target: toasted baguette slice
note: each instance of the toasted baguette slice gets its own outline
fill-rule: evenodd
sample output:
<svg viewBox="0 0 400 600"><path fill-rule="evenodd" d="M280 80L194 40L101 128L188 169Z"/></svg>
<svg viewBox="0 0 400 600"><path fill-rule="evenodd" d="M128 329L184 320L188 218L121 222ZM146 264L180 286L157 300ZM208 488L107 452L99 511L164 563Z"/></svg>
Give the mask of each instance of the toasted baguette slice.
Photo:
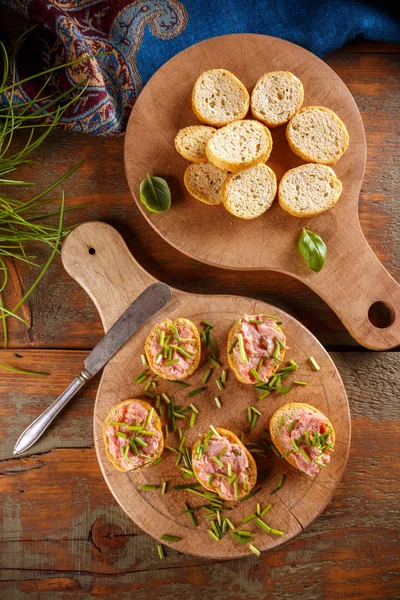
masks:
<svg viewBox="0 0 400 600"><path fill-rule="evenodd" d="M199 120L207 124L219 127L238 119L243 119L247 114L249 107L249 95L247 90L243 84L229 71L222 69L214 69L202 73L195 82L192 93L192 107L193 111Z"/></svg>
<svg viewBox="0 0 400 600"><path fill-rule="evenodd" d="M276 175L266 164L261 163L235 174L228 175L222 187L222 200L225 207L231 214L242 219L250 220L258 217L270 208L275 197L277 189Z"/></svg>
<svg viewBox="0 0 400 600"><path fill-rule="evenodd" d="M262 314L254 315L249 315L245 314L237 320L229 331L227 343L227 351L228 363L238 380L243 383L253 385L259 381L267 382L269 379L279 367L285 356L286 338L281 328L277 324L275 320ZM246 354L247 363L243 362L238 341L238 334L241 333ZM276 343L275 336L281 341L283 347L279 346L279 350L277 354L277 360L270 358L273 354ZM263 321L264 325L260 325L250 323L251 319L253 321ZM258 379L253 376L252 369L258 370ZM261 368L259 368L260 358L264 358ZM248 346L252 349L251 354L246 352Z"/></svg>
<svg viewBox="0 0 400 600"><path fill-rule="evenodd" d="M188 191L193 197L202 202L211 205L219 205L222 201L222 193L221 195L222 186L228 174L225 170L219 168L209 162L204 163L195 163L188 166L184 174L184 184Z"/></svg>
<svg viewBox="0 0 400 600"><path fill-rule="evenodd" d="M334 206L340 197L342 190L342 185L332 168L325 165L311 163L294 168L286 172L282 178L279 184L278 198L281 208L293 215L300 218L312 217L321 214Z"/></svg>
<svg viewBox="0 0 400 600"><path fill-rule="evenodd" d="M222 499L239 499L247 495L253 488L257 480L257 467L254 458L237 436L229 430L217 426L216 430L221 437L227 439L230 443L238 445L244 452L248 460L248 466L246 469L246 486L242 485L238 485L238 493L237 498L228 498L218 484L217 477L216 481L209 484L208 479L202 478L199 472L199 467L196 450L197 446L197 442L193 445L192 452L192 466L194 474L201 485L208 490L217 493ZM199 437L198 439L203 447L205 439L208 432ZM214 434L211 439L217 439Z"/></svg>
<svg viewBox="0 0 400 600"><path fill-rule="evenodd" d="M288 403L274 412L270 420L269 429L272 441L277 449L293 467L300 470L311 477L315 475L322 469L321 465L314 462L317 457L324 456L319 461L326 466L330 459L330 452L334 450L335 434L331 421L320 411L311 405L303 403ZM316 430L322 427L327 431L332 430L325 440L333 447L322 451L325 444L321 439L320 434L315 438ZM305 460L301 451L297 452L293 446L291 440L298 440L301 434L302 440L296 444L298 448L303 448L310 460ZM306 431L311 445L308 444L304 436ZM316 445L312 445L315 439Z"/></svg>
<svg viewBox="0 0 400 600"><path fill-rule="evenodd" d="M285 71L275 71L263 75L257 82L251 95L251 110L254 117L270 127L275 127L287 123L292 116L300 109L304 99L304 91L302 83L296 76L289 72Z"/></svg>
<svg viewBox="0 0 400 600"><path fill-rule="evenodd" d="M156 460L161 456L164 446L164 439L162 429L161 420L156 412L148 402L138 399L129 399L118 403L110 410L104 421L103 428L103 438L107 457L116 469L123 472L135 470L139 468L143 468ZM129 461L125 461L122 456L117 455L117 457L113 456L110 446L111 442L108 432L110 427L114 431L119 431L126 434L127 438L123 441L129 445L129 437L135 437L135 432L127 431L126 428L119 426L112 426L111 423L121 421L121 413L128 407L135 410L135 405L142 407L147 411L147 415L151 412L151 422L146 424L146 428L155 431L159 434L156 446L151 454L149 454L149 461L137 466L133 465L133 461L137 460L130 446L128 456ZM136 420L126 424L131 425L136 425ZM147 452L146 447L142 453Z"/></svg>
<svg viewBox="0 0 400 600"><path fill-rule="evenodd" d="M197 368L200 362L201 350L200 336L196 327L191 321L185 318L179 318L173 321L168 319L154 326L147 337L145 344L145 352L150 368L158 375L163 378L176 381L185 379L191 375ZM158 337L162 335L162 331L165 331L164 339L171 336L167 346L179 346L183 351L172 348L172 360L180 360L172 365L164 364L170 362L170 358L159 354L162 348ZM175 330L184 340L192 340L181 342L176 336Z"/></svg>
<svg viewBox="0 0 400 600"><path fill-rule="evenodd" d="M197 125L195 126L189 126L184 128L179 131L175 138L175 148L185 159L195 163L200 163L207 162L207 157L205 152L205 148L208 141L216 131L215 128L202 125Z"/></svg>
<svg viewBox="0 0 400 600"><path fill-rule="evenodd" d="M206 146L206 153L209 161L218 167L235 173L260 163L266 162L270 155L272 148L272 139L270 131L262 124L255 120L242 120L233 122L220 129L211 137Z"/></svg>
<svg viewBox="0 0 400 600"><path fill-rule="evenodd" d="M336 114L331 110L327 108L319 106L310 106L301 109L298 113L293 116L286 129L286 137L292 151L306 161L330 165L334 164L341 157L348 147L349 141L349 135L344 124Z"/></svg>

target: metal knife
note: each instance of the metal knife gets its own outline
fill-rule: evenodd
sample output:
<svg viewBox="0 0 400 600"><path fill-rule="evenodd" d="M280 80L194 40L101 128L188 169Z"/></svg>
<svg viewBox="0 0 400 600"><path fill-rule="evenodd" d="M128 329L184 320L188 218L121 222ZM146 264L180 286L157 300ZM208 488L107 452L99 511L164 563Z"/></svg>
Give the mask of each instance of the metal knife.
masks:
<svg viewBox="0 0 400 600"><path fill-rule="evenodd" d="M18 439L14 449L13 455L20 454L28 449L40 438L51 423L58 414L83 386L86 382L99 372L132 335L136 331L151 317L161 310L170 300L172 296L172 291L169 286L163 283L154 283L145 290L127 309L90 353L84 362L85 367L79 376L75 378L63 393L38 417L28 426Z"/></svg>

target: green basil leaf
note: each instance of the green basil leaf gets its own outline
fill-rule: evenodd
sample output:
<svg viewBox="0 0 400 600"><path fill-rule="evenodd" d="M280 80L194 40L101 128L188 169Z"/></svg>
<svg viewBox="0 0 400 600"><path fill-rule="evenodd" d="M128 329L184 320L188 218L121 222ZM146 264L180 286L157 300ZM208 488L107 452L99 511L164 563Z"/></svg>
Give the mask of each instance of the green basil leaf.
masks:
<svg viewBox="0 0 400 600"><path fill-rule="evenodd" d="M140 199L143 204L150 212L157 213L162 213L169 209L171 205L171 193L167 183L163 178L147 175L145 180L140 183Z"/></svg>
<svg viewBox="0 0 400 600"><path fill-rule="evenodd" d="M298 243L298 249L300 253L304 258L309 267L315 272L319 272L325 264L327 248L324 242L320 236L305 228L304 227Z"/></svg>

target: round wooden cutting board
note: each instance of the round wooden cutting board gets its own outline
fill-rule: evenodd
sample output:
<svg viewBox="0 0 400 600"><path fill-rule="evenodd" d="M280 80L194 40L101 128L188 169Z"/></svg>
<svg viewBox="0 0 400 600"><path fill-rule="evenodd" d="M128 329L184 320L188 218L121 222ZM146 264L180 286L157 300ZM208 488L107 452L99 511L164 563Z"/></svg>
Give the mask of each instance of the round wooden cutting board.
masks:
<svg viewBox="0 0 400 600"><path fill-rule="evenodd" d="M336 313L350 333L359 343L373 349L388 349L400 344L400 287L379 262L366 242L359 225L358 202L366 161L366 141L360 114L353 98L346 86L330 67L311 53L289 42L268 36L236 34L211 39L195 45L177 55L160 68L143 89L132 111L127 128L125 147L125 170L130 189L145 217L162 237L180 251L202 262L231 269L264 269L280 271L292 275L306 284L319 294ZM188 163L175 151L174 138L180 128L199 123L191 109L191 90L196 79L204 70L222 67L233 72L251 91L259 77L266 72L276 70L290 70L302 80L305 91L304 105L324 105L335 111L348 127L351 145L343 156L333 167L343 184L343 194L333 209L317 217L299 220L281 209L276 200L270 210L256 220L246 221L233 217L221 206L208 206L191 197L183 185L183 175ZM139 185L148 173L164 177L170 186L173 198L171 210L159 215L147 212L139 200ZM310 271L297 249L297 243L303 226L323 236L328 248L327 262L320 273ZM273 150L268 162L280 180L285 171L305 162L290 151L285 138L285 127L272 128ZM382 302L390 309L391 321L386 329L375 328L368 318L368 311L374 302Z"/></svg>
<svg viewBox="0 0 400 600"><path fill-rule="evenodd" d="M305 528L324 510L341 478L346 464L350 441L350 415L346 393L338 371L326 351L306 328L288 314L260 301L232 296L193 295L173 289L173 298L167 306L138 330L105 367L98 391L94 412L94 437L97 455L105 480L118 503L141 528L159 541L162 534L176 535L182 540L170 546L182 552L213 558L233 558L250 554L247 545L240 545L227 534L217 543L206 533L209 526L202 510L195 514L199 525L194 529L187 515L183 514L185 500L192 507L205 503L203 499L186 491L172 491L172 486L196 481L183 479L181 470L175 466L176 454L164 449L164 461L133 473L122 473L115 469L106 457L102 434L103 420L113 405L126 398L144 398L142 385L134 384L135 377L143 368L140 358L148 332L159 321L169 318L187 317L200 329L203 318L214 323L214 337L220 363L227 369L226 341L228 332L234 321L244 313L253 314L261 312L280 316L289 348L286 356L295 360L300 368L291 379L308 381L307 387L295 386L287 395L271 395L260 402L254 386L238 383L232 371L228 370L226 389L221 393L214 382L221 372L215 368L202 394L189 399L188 392L199 387L205 372L211 366L207 359L208 349L203 345L200 367L188 380L190 387L186 389L165 380L158 382L157 393L165 393L173 397L175 405L186 407L193 401L199 411L194 427L189 427L188 419L179 421L187 440L185 446L190 448L200 433L208 431L210 425L226 427L239 435L245 432L244 443L266 440L261 430L268 428L270 416L278 407L290 402L307 402L322 410L331 420L336 432L336 445L330 464L314 479L309 479L269 451L257 462L259 478L256 488L261 488L255 497L238 504L236 509L222 514L239 526L242 517L254 512L257 501L264 507L271 502L273 507L264 519L271 527L286 532L282 538L264 533L251 522L239 528L254 532L253 543L260 550L270 550L291 539ZM62 251L62 261L67 271L87 292L97 307L106 332L141 292L155 281L134 259L117 231L105 223L93 222L80 225L66 238ZM248 405L255 405L262 413L254 430L250 432L247 415ZM169 433L167 444L176 448L179 444L178 433ZM286 474L284 485L277 493L271 495L271 490L276 486L281 474ZM318 372L312 370L308 361L312 355L321 368ZM160 487L155 491L141 491L141 485L156 484ZM161 496L161 484L168 481L168 492ZM214 401L217 394L223 406L218 410Z"/></svg>

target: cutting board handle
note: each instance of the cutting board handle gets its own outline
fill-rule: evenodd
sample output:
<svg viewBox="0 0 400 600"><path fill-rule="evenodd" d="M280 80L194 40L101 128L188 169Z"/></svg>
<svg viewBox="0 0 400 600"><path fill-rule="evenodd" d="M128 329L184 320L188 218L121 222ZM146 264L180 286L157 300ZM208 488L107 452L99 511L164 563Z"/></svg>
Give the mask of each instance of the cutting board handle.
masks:
<svg viewBox="0 0 400 600"><path fill-rule="evenodd" d="M343 232L343 237L337 232L337 242L334 254L328 253L326 264L320 272L308 274L306 278L301 277L336 313L354 339L362 345L373 350L387 350L400 345L400 286L391 276L379 261L368 244L360 228L354 225L351 237ZM385 305L390 313L387 327L381 328L374 326L369 317L370 308L377 302Z"/></svg>
<svg viewBox="0 0 400 600"><path fill-rule="evenodd" d="M141 292L157 280L147 273L136 261L128 249L121 235L110 225L100 222L87 222L74 229L64 241L61 254L64 267L71 277L81 285L92 299L100 315L105 331L109 329L121 314Z"/></svg>

